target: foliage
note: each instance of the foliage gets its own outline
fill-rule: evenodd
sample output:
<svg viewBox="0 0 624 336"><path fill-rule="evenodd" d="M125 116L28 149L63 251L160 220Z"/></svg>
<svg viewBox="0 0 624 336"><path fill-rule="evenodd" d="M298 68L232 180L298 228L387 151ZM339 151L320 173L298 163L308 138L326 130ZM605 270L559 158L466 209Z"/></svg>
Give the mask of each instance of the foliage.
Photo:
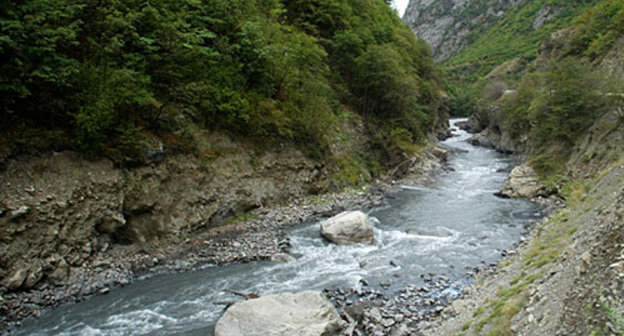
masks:
<svg viewBox="0 0 624 336"><path fill-rule="evenodd" d="M620 307L618 307L615 303L601 295L600 299L600 303L602 310L607 317L613 328L616 334L620 334L624 333L624 316Z"/></svg>
<svg viewBox="0 0 624 336"><path fill-rule="evenodd" d="M600 3L586 11L575 20L573 26L573 34L564 51L567 55L573 55L586 56L593 60L599 61L606 53L615 42L619 38L624 34L624 0L608 0Z"/></svg>
<svg viewBox="0 0 624 336"><path fill-rule="evenodd" d="M578 136L584 133L597 117L604 113L608 97L606 93L611 89L606 85L605 76L602 72L592 70L590 66L576 58L566 58L562 60L552 60L545 72L528 74L523 79L516 92L503 98L502 110L507 126L516 137L522 134L530 133L536 145L541 146L553 141L564 142L570 146Z"/></svg>
<svg viewBox="0 0 624 336"><path fill-rule="evenodd" d="M348 0L339 2L326 0L185 0L181 1L165 0L25 0L3 2L0 6L0 117L1 126L19 136L25 135L12 125L24 125L28 128L47 127L61 131L74 140L73 147L94 155L108 151L105 147L128 142L129 134L169 132L168 125L159 119L164 109L188 114L208 129L220 129L239 136L252 136L267 142L284 141L298 143L313 156L324 156L328 147L327 129L331 129L341 105L349 105L389 131L397 123L404 124L417 140L426 132L439 95L438 75L427 47L422 41L416 40L384 0Z"/></svg>

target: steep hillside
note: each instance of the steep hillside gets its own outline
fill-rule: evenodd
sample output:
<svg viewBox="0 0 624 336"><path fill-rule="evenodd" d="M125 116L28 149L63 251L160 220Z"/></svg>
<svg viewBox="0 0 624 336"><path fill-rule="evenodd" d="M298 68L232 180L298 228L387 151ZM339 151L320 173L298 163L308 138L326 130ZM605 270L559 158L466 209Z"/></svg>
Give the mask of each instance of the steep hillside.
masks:
<svg viewBox="0 0 624 336"><path fill-rule="evenodd" d="M554 0L527 0L510 2L506 11L496 20L490 23L473 26L468 37L469 46L449 59L445 66L450 76L469 82L475 81L485 76L498 65L518 57L521 63L528 64L537 56L539 43L552 32L562 28L569 24L573 18L594 2L598 2L593 0L566 1Z"/></svg>
<svg viewBox="0 0 624 336"><path fill-rule="evenodd" d="M483 105L472 119L472 127L475 132L485 130L493 145L504 151L520 152L538 159L541 153L557 154L562 157L547 164L553 171L563 168L560 164L576 150L572 145L606 115L614 112L617 116L623 97L622 93L624 85L621 75L624 59L622 52L624 30L621 26L624 9L624 3L620 0L610 0L599 3L575 19L572 25L552 34L541 43L539 57L529 66L526 74L505 92L500 87L485 94L480 101ZM612 127L617 128L617 122Z"/></svg>
<svg viewBox="0 0 624 336"><path fill-rule="evenodd" d="M482 31L493 25L505 15L505 11L511 6L516 5L523 0L488 0L484 1L458 0L442 1L420 0L411 0L402 19L413 29L415 35L420 36L428 42L432 48L436 61L444 61L450 58L474 42L474 36L478 35L478 31Z"/></svg>

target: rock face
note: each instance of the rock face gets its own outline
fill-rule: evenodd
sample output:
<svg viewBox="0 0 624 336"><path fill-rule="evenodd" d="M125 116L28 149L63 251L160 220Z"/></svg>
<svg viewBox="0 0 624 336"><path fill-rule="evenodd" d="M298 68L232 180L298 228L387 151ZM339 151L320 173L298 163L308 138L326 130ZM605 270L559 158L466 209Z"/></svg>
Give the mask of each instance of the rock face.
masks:
<svg viewBox="0 0 624 336"><path fill-rule="evenodd" d="M360 211L346 211L328 219L321 223L321 235L327 239L337 244L346 245L361 243L365 243L370 244L374 242L373 228L369 221L368 216Z"/></svg>
<svg viewBox="0 0 624 336"><path fill-rule="evenodd" d="M544 188L544 187L539 181L537 175L531 166L527 164L523 164L514 168L511 172L507 180L503 189L498 194L504 197L517 198L531 198L539 195Z"/></svg>
<svg viewBox="0 0 624 336"><path fill-rule="evenodd" d="M337 335L341 329L339 317L334 307L328 300L324 298L321 292L308 291L294 294L287 293L265 296L255 299L239 302L231 306L219 320L216 325L215 336L284 336L288 335L311 336L324 336Z"/></svg>
<svg viewBox="0 0 624 336"><path fill-rule="evenodd" d="M530 147L530 139L527 134L515 129L511 129L505 125L505 119L499 104L493 104L485 108L481 108L465 123L457 126L471 133L475 133L475 136L468 141L475 145L493 148L500 152L521 154L528 153Z"/></svg>
<svg viewBox="0 0 624 336"><path fill-rule="evenodd" d="M33 157L25 156L9 161L0 173L1 194L0 209L0 291L28 290L46 279L56 284L63 282L71 270L90 264L97 255L110 246L147 242L163 237L174 237L206 227L219 226L227 217L269 204L273 204L307 195L311 189L319 190L318 182L328 177L320 163L308 158L295 148L287 146L257 155L224 135L214 133L205 141L227 153L206 161L193 155L173 154L158 160L154 151L149 166L118 168L109 158L89 161L72 152L59 152Z"/></svg>
<svg viewBox="0 0 624 336"><path fill-rule="evenodd" d="M517 5L523 0L447 0L443 1L425 0L411 0L403 17L403 21L411 27L415 34L426 40L431 47L437 61L446 60L469 44L468 38L471 30L477 27L481 29L491 25L504 15L508 7Z"/></svg>

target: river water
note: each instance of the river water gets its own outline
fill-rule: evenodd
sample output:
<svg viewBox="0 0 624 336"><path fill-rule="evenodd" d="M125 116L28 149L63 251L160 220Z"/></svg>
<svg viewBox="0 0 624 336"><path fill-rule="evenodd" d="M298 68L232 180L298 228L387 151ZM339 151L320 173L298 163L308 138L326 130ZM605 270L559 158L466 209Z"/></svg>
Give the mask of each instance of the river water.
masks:
<svg viewBox="0 0 624 336"><path fill-rule="evenodd" d="M264 294L288 291L345 287L359 288L361 279L390 296L406 284L420 285L424 282L422 276L431 273L446 276L459 288L471 280L465 273L476 266L489 264L498 260L503 250L511 249L520 239L524 224L529 218L539 216L539 208L527 201L496 198L493 193L502 187L512 163L509 158L490 149L475 147L464 141L471 135L453 127L458 120L452 120L451 124L454 136L441 143L453 152L449 159L452 170L443 174L435 185L424 188L405 186L388 197L386 206L371 211L369 215L375 218L376 244L367 246L337 246L324 241L319 233L320 223L307 223L291 228L289 235L296 260L288 263L257 262L219 267L210 266L200 271L160 276L135 282L122 288L113 289L108 295L94 297L81 303L71 304L44 313L40 318L27 320L14 334L19 335L208 335L213 333L215 323L223 312L223 306L217 303L237 299L223 289ZM384 281L391 286L385 290L378 285Z"/></svg>

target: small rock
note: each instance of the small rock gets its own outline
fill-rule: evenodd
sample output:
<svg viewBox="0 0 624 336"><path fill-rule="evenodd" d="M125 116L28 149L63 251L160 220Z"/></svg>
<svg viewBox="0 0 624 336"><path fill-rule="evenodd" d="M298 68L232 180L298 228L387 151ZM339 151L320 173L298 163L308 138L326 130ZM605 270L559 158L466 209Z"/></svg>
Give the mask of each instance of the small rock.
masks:
<svg viewBox="0 0 624 336"><path fill-rule="evenodd" d="M286 263L291 262L296 260L294 257L288 254L284 253L277 253L273 255L272 255L270 260L274 262Z"/></svg>
<svg viewBox="0 0 624 336"><path fill-rule="evenodd" d="M368 313L371 321L375 323L379 323L382 319L381 313L377 307L373 307Z"/></svg>
<svg viewBox="0 0 624 336"><path fill-rule="evenodd" d="M18 208L18 209L12 211L11 214L11 220L14 220L19 218L29 213L31 208L25 205L23 205Z"/></svg>
<svg viewBox="0 0 624 336"><path fill-rule="evenodd" d="M381 321L381 325L386 328L388 328L392 326L396 323L393 319L389 318L388 319L384 319Z"/></svg>
<svg viewBox="0 0 624 336"><path fill-rule="evenodd" d="M581 256L581 260L583 261L585 265L591 265L591 255L589 251L585 251Z"/></svg>
<svg viewBox="0 0 624 336"><path fill-rule="evenodd" d="M7 279L6 283L6 287L10 290L15 290L22 286L28 275L28 272L26 268L20 268L14 272L12 276Z"/></svg>
<svg viewBox="0 0 624 336"><path fill-rule="evenodd" d="M23 284L23 287L29 289L27 288L31 288L39 282L43 276L43 270L41 266L37 267L32 267L35 268L31 270L29 275L26 278Z"/></svg>

